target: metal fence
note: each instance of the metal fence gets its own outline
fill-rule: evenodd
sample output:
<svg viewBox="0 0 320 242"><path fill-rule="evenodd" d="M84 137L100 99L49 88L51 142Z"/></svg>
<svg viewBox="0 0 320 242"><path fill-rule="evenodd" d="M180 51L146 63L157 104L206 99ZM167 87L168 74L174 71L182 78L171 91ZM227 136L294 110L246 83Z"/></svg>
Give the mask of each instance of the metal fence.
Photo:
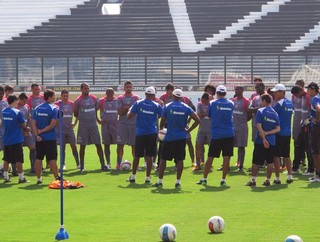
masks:
<svg viewBox="0 0 320 242"><path fill-rule="evenodd" d="M240 84L247 85L251 84L253 77L258 75L262 77L266 83L276 83L280 82L291 83L298 79L303 79L307 82L314 81L318 82L320 77L320 56L169 56L167 57L105 57L49 58L45 57L39 58L0 58L0 79L1 83L12 84L18 86L30 86L30 84L36 82L43 85L52 86L59 86L63 85L76 86L83 82L87 82L94 86L109 86L122 85L125 81L130 80L136 84L141 85L160 85L171 82L177 85L197 85L201 86L209 82L216 84Z"/></svg>

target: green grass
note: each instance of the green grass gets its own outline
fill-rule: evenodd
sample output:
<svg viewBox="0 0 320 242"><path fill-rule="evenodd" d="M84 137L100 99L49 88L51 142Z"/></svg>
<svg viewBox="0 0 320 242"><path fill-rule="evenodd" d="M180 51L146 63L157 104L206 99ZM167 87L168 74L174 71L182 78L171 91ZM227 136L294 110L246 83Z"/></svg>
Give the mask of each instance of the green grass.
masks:
<svg viewBox="0 0 320 242"><path fill-rule="evenodd" d="M125 181L129 176L131 172L113 171L106 173L100 172L97 154L93 145L87 147L85 160L87 173L81 173L76 170L71 151L68 146L65 179L82 182L86 187L78 190L65 190L65 227L70 237L68 241L81 241L90 242L105 241L142 242L159 241L158 228L165 223L173 223L177 229L178 235L176 241L184 242L223 241L227 242L234 241L283 241L288 235L296 234L303 238L304 242L320 241L318 218L320 214L318 207L319 189L320 184L309 184L304 176L294 176L294 184L272 185L266 188L261 185L264 180L265 170L261 171L257 181L257 188L251 188L243 185L251 178L249 173L238 174L233 167L227 178L228 187L219 187L219 181L222 174L215 169L221 165L221 158L214 161L214 171L208 176L208 187L199 186L194 183L203 177L201 172L193 173L190 166L191 162L188 155L185 163L185 167L182 179L182 189L178 190L174 188L175 178L173 162L168 162L169 166L165 174L162 189L157 189L144 184L145 171L137 172L136 184L130 184ZM27 177L31 182L27 184L17 184L18 177L12 177L13 182L9 184L0 184L1 203L2 207L1 213L0 241L53 241L60 225L60 207L59 190L51 190L46 187L52 179L52 175L47 172L44 177L44 185L35 185L36 179L28 174L29 162L26 154L26 161L25 165ZM220 234L210 234L206 223L212 215L219 215L225 219L225 230ZM246 156L245 167L250 168L252 155L252 145L250 141ZM124 159L132 160L129 149L126 148ZM113 158L111 165L115 166L115 145L112 149ZM156 174L152 172L152 181L157 182ZM286 180L286 175L282 175L282 182ZM230 163L235 164L235 156Z"/></svg>

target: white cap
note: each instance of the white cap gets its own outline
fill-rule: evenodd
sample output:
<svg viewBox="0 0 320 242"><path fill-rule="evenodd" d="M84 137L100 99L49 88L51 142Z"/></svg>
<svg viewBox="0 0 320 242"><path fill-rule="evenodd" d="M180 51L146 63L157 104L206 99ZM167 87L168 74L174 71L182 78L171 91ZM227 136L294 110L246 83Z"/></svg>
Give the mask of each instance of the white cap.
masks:
<svg viewBox="0 0 320 242"><path fill-rule="evenodd" d="M147 94L155 95L156 93L156 91L154 87L147 87L145 91L146 95Z"/></svg>
<svg viewBox="0 0 320 242"><path fill-rule="evenodd" d="M180 98L183 97L183 93L181 89L175 89L172 94L175 96Z"/></svg>
<svg viewBox="0 0 320 242"><path fill-rule="evenodd" d="M227 91L226 87L222 85L220 85L216 88L216 92L226 93Z"/></svg>
<svg viewBox="0 0 320 242"><path fill-rule="evenodd" d="M271 89L272 92L281 91L285 91L286 89L284 85L279 83L277 84L276 84L274 88Z"/></svg>

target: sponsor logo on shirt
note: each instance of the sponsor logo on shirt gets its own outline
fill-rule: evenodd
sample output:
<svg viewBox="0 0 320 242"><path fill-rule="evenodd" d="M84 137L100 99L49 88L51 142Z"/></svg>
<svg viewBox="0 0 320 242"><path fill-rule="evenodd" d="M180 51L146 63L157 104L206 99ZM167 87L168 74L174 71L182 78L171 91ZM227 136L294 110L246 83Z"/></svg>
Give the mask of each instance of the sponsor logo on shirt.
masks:
<svg viewBox="0 0 320 242"><path fill-rule="evenodd" d="M46 113L42 113L38 112L37 115L38 116L43 116L47 117L49 115Z"/></svg>
<svg viewBox="0 0 320 242"><path fill-rule="evenodd" d="M13 120L13 118L7 117L3 117L3 120Z"/></svg>
<svg viewBox="0 0 320 242"><path fill-rule="evenodd" d="M232 111L232 109L227 107L223 107L217 106L218 111L219 110L226 111Z"/></svg>
<svg viewBox="0 0 320 242"><path fill-rule="evenodd" d="M275 123L276 123L276 120L275 120L265 117L264 120L268 122Z"/></svg>

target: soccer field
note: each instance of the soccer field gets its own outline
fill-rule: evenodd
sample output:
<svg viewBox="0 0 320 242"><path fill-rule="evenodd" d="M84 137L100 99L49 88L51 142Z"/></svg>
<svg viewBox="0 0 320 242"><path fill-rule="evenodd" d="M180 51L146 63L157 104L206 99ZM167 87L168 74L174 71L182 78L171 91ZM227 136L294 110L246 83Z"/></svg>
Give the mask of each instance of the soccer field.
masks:
<svg viewBox="0 0 320 242"><path fill-rule="evenodd" d="M67 147L65 179L82 182L86 187L78 190L65 190L65 228L70 237L68 241L80 241L91 242L104 241L141 242L160 241L158 230L163 223L172 223L177 229L177 241L186 242L221 241L268 241L272 242L283 241L288 235L297 234L306 242L320 241L318 218L320 214L317 204L320 183L308 183L308 176L294 175L294 183L289 185L285 184L286 175L282 174L282 185L261 186L265 175L265 169L261 170L257 182L257 187L251 188L243 185L251 178L248 172L238 173L233 165L236 160L236 156L231 159L231 170L227 178L228 187L220 187L219 182L222 174L215 169L221 166L222 159L215 159L213 172L209 174L207 187L194 184L202 177L202 171L192 173L190 158L187 154L181 189L174 189L175 177L175 170L172 162L168 162L168 167L164 177L162 190L144 184L145 170L138 172L135 185L125 181L130 176L130 172L119 171L101 172L95 147L91 145L87 147L85 160L86 172L81 173L76 169L71 150ZM7 184L0 183L0 188L2 209L0 213L2 221L1 226L0 241L54 241L60 225L60 195L59 190L52 190L47 187L52 178L52 174L47 171L44 176L44 183L36 186L36 178L29 175L29 168L28 151L25 149L25 165L27 178L31 183L17 184L18 178L14 176L11 183ZM220 215L225 221L225 228L222 234L211 234L208 229L207 222L212 215ZM250 145L247 149L245 164L246 169L251 166L252 152L252 145L249 141ZM115 146L112 146L112 168L115 168ZM124 158L132 161L130 149L126 148ZM152 182L157 182L156 173L152 171ZM140 160L140 166L145 161Z"/></svg>

